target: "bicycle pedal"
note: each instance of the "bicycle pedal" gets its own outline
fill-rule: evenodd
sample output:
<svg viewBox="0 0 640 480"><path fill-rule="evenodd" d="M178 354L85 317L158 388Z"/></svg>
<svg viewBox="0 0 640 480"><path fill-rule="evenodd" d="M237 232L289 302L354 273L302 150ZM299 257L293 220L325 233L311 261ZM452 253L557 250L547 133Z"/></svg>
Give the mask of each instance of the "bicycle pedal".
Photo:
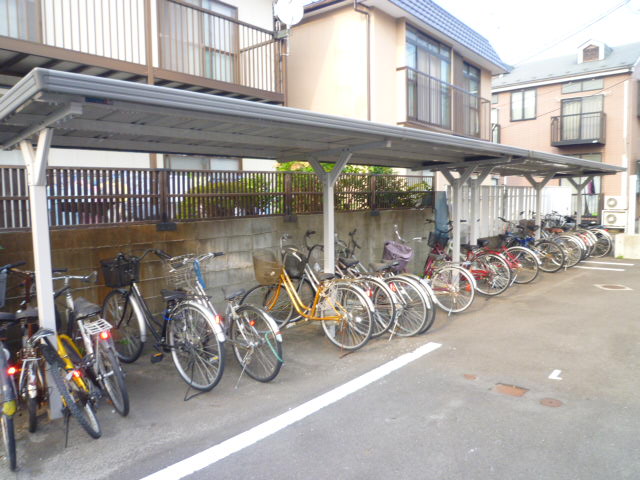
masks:
<svg viewBox="0 0 640 480"><path fill-rule="evenodd" d="M151 361L151 363L158 363L162 361L164 357L164 353L155 353L157 354L153 354L150 359Z"/></svg>

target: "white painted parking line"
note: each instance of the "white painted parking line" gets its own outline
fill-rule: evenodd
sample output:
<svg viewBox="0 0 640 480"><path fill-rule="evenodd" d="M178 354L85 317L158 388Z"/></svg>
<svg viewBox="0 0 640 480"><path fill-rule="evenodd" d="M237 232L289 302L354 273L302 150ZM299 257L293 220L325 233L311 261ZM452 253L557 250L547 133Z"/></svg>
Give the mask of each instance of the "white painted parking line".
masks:
<svg viewBox="0 0 640 480"><path fill-rule="evenodd" d="M591 261L586 260L581 263L589 263L607 265L629 266L635 266L635 264L625 263L613 262L593 261Z"/></svg>
<svg viewBox="0 0 640 480"><path fill-rule="evenodd" d="M430 342L413 351L403 355L364 374L332 390L298 406L276 417L203 451L146 477L141 480L173 480L183 478L215 463L289 426L359 390L431 352L441 347L440 343Z"/></svg>
<svg viewBox="0 0 640 480"><path fill-rule="evenodd" d="M579 266L574 267L576 268L585 269L596 270L615 271L625 271L625 269L606 268L602 267L591 267Z"/></svg>
<svg viewBox="0 0 640 480"><path fill-rule="evenodd" d="M559 376L561 372L561 370L556 369L550 374L548 378L550 379L557 380L561 380L563 379Z"/></svg>

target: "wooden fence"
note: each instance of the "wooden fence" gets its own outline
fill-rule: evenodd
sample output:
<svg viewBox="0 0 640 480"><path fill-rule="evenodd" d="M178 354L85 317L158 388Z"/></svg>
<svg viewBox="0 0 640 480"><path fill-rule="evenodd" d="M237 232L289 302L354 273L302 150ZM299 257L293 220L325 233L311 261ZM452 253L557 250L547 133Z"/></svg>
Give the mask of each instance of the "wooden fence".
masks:
<svg viewBox="0 0 640 480"><path fill-rule="evenodd" d="M125 169L50 167L47 172L49 205L49 222L51 227L73 227L86 225L152 222L172 222L241 217L306 214L322 212L322 186L315 174L303 172L259 172L197 171L157 169ZM431 195L433 177L365 174L342 174L336 183L335 204L336 211L352 211L413 208ZM0 167L0 230L26 229L30 227L27 180L24 167Z"/></svg>

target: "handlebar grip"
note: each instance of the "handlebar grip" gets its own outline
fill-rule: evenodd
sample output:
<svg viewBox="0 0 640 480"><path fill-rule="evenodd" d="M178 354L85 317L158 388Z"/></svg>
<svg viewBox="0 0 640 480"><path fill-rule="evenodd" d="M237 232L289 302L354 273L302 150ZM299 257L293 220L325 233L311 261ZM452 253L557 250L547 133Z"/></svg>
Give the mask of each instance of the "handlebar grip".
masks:
<svg viewBox="0 0 640 480"><path fill-rule="evenodd" d="M0 270L10 270L26 264L26 261L22 261L11 264L8 264L2 267L0 267Z"/></svg>
<svg viewBox="0 0 640 480"><path fill-rule="evenodd" d="M223 252L213 252L213 257L216 257L225 255L225 253Z"/></svg>
<svg viewBox="0 0 640 480"><path fill-rule="evenodd" d="M172 258L171 255L170 255L162 250L159 249L155 249L153 250L156 255L164 259L168 259Z"/></svg>
<svg viewBox="0 0 640 480"><path fill-rule="evenodd" d="M305 233L305 237L306 237L316 234L316 231L314 230L307 230Z"/></svg>
<svg viewBox="0 0 640 480"><path fill-rule="evenodd" d="M52 271L52 273L66 273L68 270L68 268L53 268Z"/></svg>

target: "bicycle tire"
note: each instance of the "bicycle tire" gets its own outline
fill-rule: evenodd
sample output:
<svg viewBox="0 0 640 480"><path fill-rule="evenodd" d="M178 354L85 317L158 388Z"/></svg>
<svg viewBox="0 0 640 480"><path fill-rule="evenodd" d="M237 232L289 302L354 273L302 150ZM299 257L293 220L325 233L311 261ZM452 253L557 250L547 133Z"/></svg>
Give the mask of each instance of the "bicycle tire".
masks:
<svg viewBox="0 0 640 480"><path fill-rule="evenodd" d="M354 351L360 349L369 341L373 327L373 306L364 292L356 286L347 284L334 284L327 288L336 290L327 293L334 300L327 302L327 308L322 312L315 312L321 316L339 316L340 320L321 320L322 327L328 339L335 345L344 350Z"/></svg>
<svg viewBox="0 0 640 480"><path fill-rule="evenodd" d="M374 306L374 320L371 337L376 338L384 334L391 326L396 319L397 313L396 300L394 295L384 280L376 277L360 277L358 283L370 299Z"/></svg>
<svg viewBox="0 0 640 480"><path fill-rule="evenodd" d="M97 347L100 351L96 358L96 369L101 387L107 394L116 412L122 416L127 416L130 408L129 399L123 372L115 352L115 349L110 341L101 339L97 342Z"/></svg>
<svg viewBox="0 0 640 480"><path fill-rule="evenodd" d="M28 431L31 433L36 433L38 424L37 412L40 401L44 396L45 389L43 379L44 381L44 376L40 369L39 361L30 361L28 366L29 372L24 376L26 384L21 387L22 397L26 399L28 416ZM32 396L28 383L30 378L35 378L35 384L33 387L35 396Z"/></svg>
<svg viewBox="0 0 640 480"><path fill-rule="evenodd" d="M537 277L539 273L539 264L537 256L528 248L520 246L509 247L505 252L505 255L509 254L513 256L513 260L517 263L516 272L515 283L520 284L527 284L533 282Z"/></svg>
<svg viewBox="0 0 640 480"><path fill-rule="evenodd" d="M512 273L508 264L502 257L492 254L484 254L476 257L469 267L475 279L477 292L489 296L495 296L500 294L507 290L512 283Z"/></svg>
<svg viewBox="0 0 640 480"><path fill-rule="evenodd" d="M592 254L593 257L600 258L605 256L611 251L612 247L612 242L611 238L607 232L604 233L598 229L593 232L597 239Z"/></svg>
<svg viewBox="0 0 640 480"><path fill-rule="evenodd" d="M412 336L422 332L429 318L428 300L424 296L422 289L414 284L410 279L400 276L393 276L385 279L392 291L396 296L398 303L398 313L395 321L391 329L393 335L404 336Z"/></svg>
<svg viewBox="0 0 640 480"><path fill-rule="evenodd" d="M102 432L94 409L86 391L81 393L78 383L69 381L64 362L55 350L48 344L43 344L41 348L42 353L49 367L49 373L63 401L63 405L67 408L69 412L78 422L87 433L94 439L100 438Z"/></svg>
<svg viewBox="0 0 640 480"><path fill-rule="evenodd" d="M15 434L15 429L13 416L2 413L0 415L0 421L4 446L10 470L14 472L17 468L17 458Z"/></svg>
<svg viewBox="0 0 640 480"><path fill-rule="evenodd" d="M124 290L112 290L105 298L103 303L102 312L103 318L112 325L111 333L114 347L117 355L120 360L125 363L133 363L139 358L143 350L144 344L141 339L142 323L144 319L139 318L129 299L129 293Z"/></svg>
<svg viewBox="0 0 640 480"><path fill-rule="evenodd" d="M236 310L236 314L231 320L229 331L229 338L235 356L245 373L255 380L266 383L274 379L278 374L283 363L283 353L281 336L278 330L263 311L253 305L243 305Z"/></svg>
<svg viewBox="0 0 640 480"><path fill-rule="evenodd" d="M435 271L430 280L433 293L433 298L437 306L449 313L460 313L466 310L473 302L475 295L475 281L471 273L461 267L451 265L449 266L444 266Z"/></svg>
<svg viewBox="0 0 640 480"><path fill-rule="evenodd" d="M534 248L540 259L540 270L546 273L554 273L562 269L566 261L566 258L563 249L557 244L551 241L545 240L541 240L535 243Z"/></svg>
<svg viewBox="0 0 640 480"><path fill-rule="evenodd" d="M582 256L583 248L579 242L574 238L570 236L563 236L561 237L555 237L553 240L558 244L562 246L565 250L566 260L565 264L568 269L576 265L582 260Z"/></svg>
<svg viewBox="0 0 640 480"><path fill-rule="evenodd" d="M276 322L280 328L284 328L294 317L294 307L284 286L281 286L278 294L278 285L257 285L247 291L239 303L242 305L252 305L265 310ZM278 297L273 299L277 292Z"/></svg>
<svg viewBox="0 0 640 480"><path fill-rule="evenodd" d="M223 374L225 360L224 356L223 343L218 337L211 312L201 305L195 302L188 301L179 303L169 312L169 325L167 338L174 364L180 376L190 387L202 391L210 391L217 385Z"/></svg>
<svg viewBox="0 0 640 480"><path fill-rule="evenodd" d="M421 278L417 275L408 273L401 273L400 276L408 278L413 281L416 286L421 290L427 301L429 311L427 321L424 327L419 333L424 333L430 329L435 320L436 304L433 292L429 283L429 280Z"/></svg>

